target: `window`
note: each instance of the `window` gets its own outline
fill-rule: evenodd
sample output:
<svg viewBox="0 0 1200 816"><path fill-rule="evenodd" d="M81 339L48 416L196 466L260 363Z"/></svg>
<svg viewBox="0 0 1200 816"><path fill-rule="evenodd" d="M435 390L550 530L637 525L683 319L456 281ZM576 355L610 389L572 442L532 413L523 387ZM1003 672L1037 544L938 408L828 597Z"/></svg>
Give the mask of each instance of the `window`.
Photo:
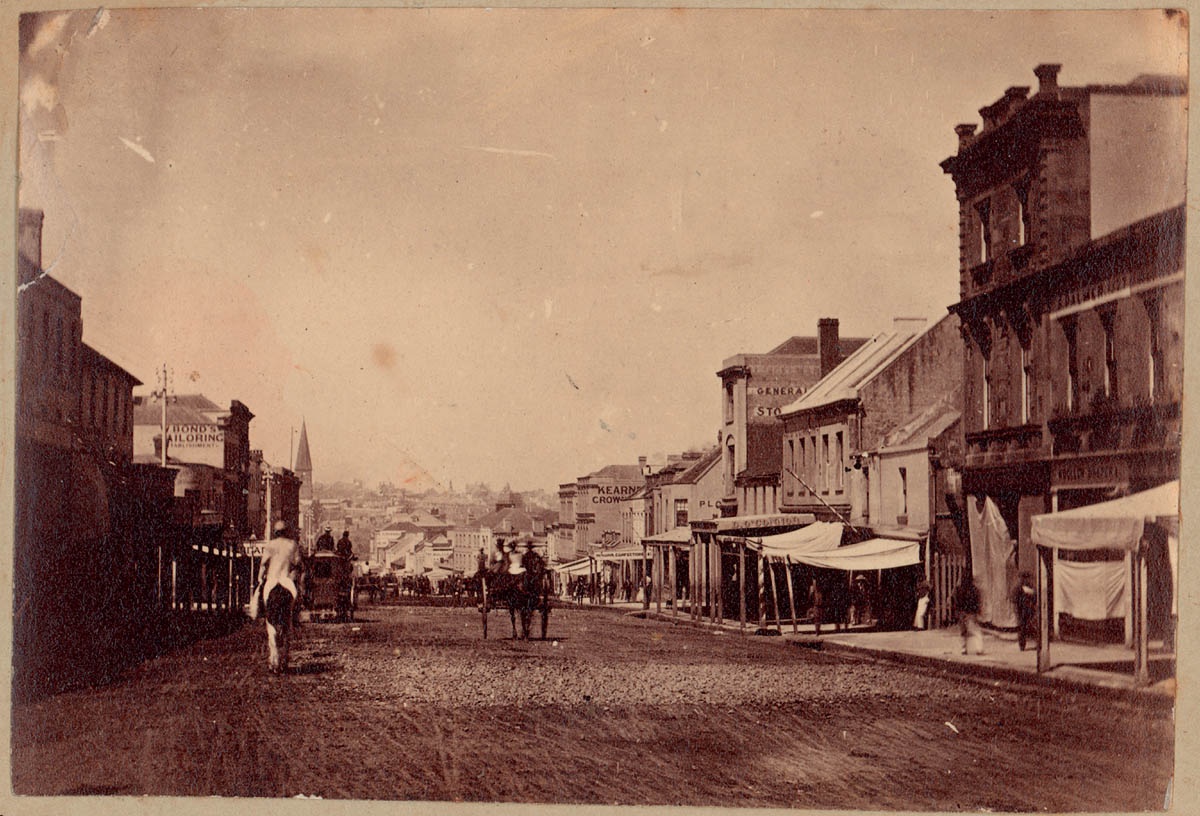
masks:
<svg viewBox="0 0 1200 816"><path fill-rule="evenodd" d="M797 473L804 473L806 478L808 476L807 469L808 465L807 456L807 447L805 438L801 438L799 441L800 445L800 466L797 470ZM804 494L808 493L807 488L801 485Z"/></svg>
<svg viewBox="0 0 1200 816"><path fill-rule="evenodd" d="M824 492L828 492L830 484L829 473L831 467L830 458L830 443L828 434L822 434L822 441L821 482L821 487Z"/></svg>
<svg viewBox="0 0 1200 816"><path fill-rule="evenodd" d="M686 498L681 499L675 499L674 502L675 527L684 527L688 525L688 503Z"/></svg>
<svg viewBox="0 0 1200 816"><path fill-rule="evenodd" d="M1021 386L1020 398L1021 402L1021 424L1028 424L1031 420L1031 388L1032 374L1029 349L1023 345L1020 352L1021 374L1020 380Z"/></svg>
<svg viewBox="0 0 1200 816"><path fill-rule="evenodd" d="M724 414L724 422L729 423L734 422L734 388L732 382L726 382L725 387Z"/></svg>
<svg viewBox="0 0 1200 816"><path fill-rule="evenodd" d="M1160 336L1160 304L1157 297L1147 297L1144 301L1148 317L1148 386L1149 396L1152 401L1164 392L1165 388L1163 379L1165 372Z"/></svg>
<svg viewBox="0 0 1200 816"><path fill-rule="evenodd" d="M907 497L908 499L907 480L907 467L901 467L898 469L899 477L899 516L907 518L908 512Z"/></svg>
<svg viewBox="0 0 1200 816"><path fill-rule="evenodd" d="M1066 398L1068 411L1073 411L1079 406L1080 398L1080 382L1078 365L1077 325L1073 316L1063 320L1062 325L1067 345L1067 389Z"/></svg>
<svg viewBox="0 0 1200 816"><path fill-rule="evenodd" d="M1099 314L1104 333L1104 360L1103 383L1105 396L1112 398L1117 395L1117 371L1115 321L1116 316L1115 309L1106 309Z"/></svg>
<svg viewBox="0 0 1200 816"><path fill-rule="evenodd" d="M834 464L835 474L835 481L837 490L842 490L844 486L844 478L845 474L843 448L843 432L838 431L836 435L836 443Z"/></svg>
<svg viewBox="0 0 1200 816"><path fill-rule="evenodd" d="M1029 178L1024 178L1017 183L1014 188L1018 204L1018 227L1017 246L1024 246L1030 241L1032 232L1032 220L1028 204L1029 184Z"/></svg>
<svg viewBox="0 0 1200 816"><path fill-rule="evenodd" d="M985 355L982 360L983 364L982 379L982 397L981 401L982 417L982 428L985 430L991 426L991 375L990 358Z"/></svg>
<svg viewBox="0 0 1200 816"><path fill-rule="evenodd" d="M975 204L978 227L978 263L984 263L992 259L992 248L990 216L990 201L986 199Z"/></svg>
<svg viewBox="0 0 1200 816"><path fill-rule="evenodd" d="M792 474L796 472L796 459L795 440L789 439L787 442L787 466L790 472L786 475L787 493L789 496L794 495L796 489L795 478Z"/></svg>

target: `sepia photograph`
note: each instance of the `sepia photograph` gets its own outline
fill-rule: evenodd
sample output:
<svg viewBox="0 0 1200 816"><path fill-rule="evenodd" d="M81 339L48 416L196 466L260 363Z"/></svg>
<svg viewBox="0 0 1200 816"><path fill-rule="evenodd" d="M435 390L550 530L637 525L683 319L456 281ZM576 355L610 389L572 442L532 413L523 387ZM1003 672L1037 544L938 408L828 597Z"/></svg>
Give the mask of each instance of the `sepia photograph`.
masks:
<svg viewBox="0 0 1200 816"><path fill-rule="evenodd" d="M1190 13L1185 9L1044 10L582 7L62 7L5 12L13 61L3 133L13 164L9 232L5 487L11 506L9 728L4 814L307 808L294 799L409 812L592 811L1181 812L1187 721L1176 705L1191 595L1179 578L1183 457Z"/></svg>

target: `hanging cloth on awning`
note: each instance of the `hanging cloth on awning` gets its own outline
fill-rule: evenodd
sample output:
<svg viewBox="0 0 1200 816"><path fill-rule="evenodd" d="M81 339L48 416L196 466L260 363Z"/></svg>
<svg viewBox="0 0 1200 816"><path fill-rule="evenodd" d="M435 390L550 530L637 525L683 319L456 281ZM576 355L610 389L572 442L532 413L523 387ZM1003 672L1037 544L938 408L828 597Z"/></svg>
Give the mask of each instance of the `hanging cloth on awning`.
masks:
<svg viewBox="0 0 1200 816"><path fill-rule="evenodd" d="M1125 617L1129 612L1129 598L1126 588L1127 566L1125 561L1077 562L1058 560L1055 566L1054 580L1055 610L1083 620L1100 620Z"/></svg>
<svg viewBox="0 0 1200 816"><path fill-rule="evenodd" d="M988 496L977 497L971 496L966 501L972 561L972 575L980 596L980 621L1000 627L1014 627L1017 623L1015 612L1009 598L1009 587L1015 583L1016 545L996 503Z"/></svg>
<svg viewBox="0 0 1200 816"><path fill-rule="evenodd" d="M802 528L780 534L748 539L751 543L756 545L764 556L781 558L788 557L796 561L803 553L814 553L838 549L841 542L843 531L843 525L835 522L815 522Z"/></svg>

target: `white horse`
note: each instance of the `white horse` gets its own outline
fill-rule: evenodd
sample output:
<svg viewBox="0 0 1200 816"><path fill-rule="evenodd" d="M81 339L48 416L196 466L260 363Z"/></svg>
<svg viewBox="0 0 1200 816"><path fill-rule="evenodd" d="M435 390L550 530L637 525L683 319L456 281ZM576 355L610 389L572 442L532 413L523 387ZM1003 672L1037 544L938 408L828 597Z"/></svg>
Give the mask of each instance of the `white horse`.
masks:
<svg viewBox="0 0 1200 816"><path fill-rule="evenodd" d="M262 576L260 585L266 613L266 623L270 672L283 673L287 672L291 638L296 620L295 610L299 599L303 576L302 563L297 543L286 536L286 528L283 522L277 522L273 531L273 537L265 547L261 566Z"/></svg>

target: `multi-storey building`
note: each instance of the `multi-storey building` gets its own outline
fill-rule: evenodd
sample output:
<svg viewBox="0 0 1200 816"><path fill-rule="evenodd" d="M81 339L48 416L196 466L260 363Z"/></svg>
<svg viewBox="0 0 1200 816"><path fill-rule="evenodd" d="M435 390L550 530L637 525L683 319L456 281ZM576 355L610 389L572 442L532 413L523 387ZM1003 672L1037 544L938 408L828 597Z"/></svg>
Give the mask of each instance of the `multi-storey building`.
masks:
<svg viewBox="0 0 1200 816"><path fill-rule="evenodd" d="M839 338L839 320L823 317L818 323L818 337L793 337L765 354L739 354L725 360L716 375L722 380L722 424L719 434L722 462L723 485L720 511L723 516L775 513L778 508L781 426L778 420L783 407L793 402L853 351L866 342L866 338Z"/></svg>
<svg viewBox="0 0 1200 816"><path fill-rule="evenodd" d="M81 298L46 273L41 266L42 212L24 209L19 212L15 432L13 586L17 603L13 617L15 694L23 696L56 689L88 672L101 672L141 654L146 643L136 639L152 629L159 588L155 575L156 552L171 536L172 472L132 465L132 390L140 381L82 341ZM121 604L110 603L111 593L120 593ZM87 559L88 570L77 570L81 557ZM76 624L81 618L90 621L84 632Z"/></svg>
<svg viewBox="0 0 1200 816"><path fill-rule="evenodd" d="M922 564L918 570L887 570L870 579L882 624L893 627L912 620L916 580L945 573L956 577L961 570L961 544L953 524L939 528L935 523L939 512L949 515L945 490L958 485L947 477L947 461L957 435L961 401L962 344L957 317L949 314L930 328L923 319L895 318L892 329L874 336L794 403L782 409L782 511L811 514L819 520L844 522L857 529L856 539L871 536L922 541ZM949 559L949 564L935 564L935 556Z"/></svg>
<svg viewBox="0 0 1200 816"><path fill-rule="evenodd" d="M1036 551L1028 537L1032 515L1086 505L1123 492L1149 488L1178 476L1181 420L1187 88L1182 78L1144 76L1124 85L1059 86L1059 65L1037 65L1038 90L1015 86L981 111L984 126L958 125L958 151L940 164L954 180L959 207L960 301L949 308L961 318L965 343L964 378L966 459L962 486L980 512L999 516L1007 530L984 524L973 525L972 554L998 561L1014 556L1019 569L1036 569Z"/></svg>

